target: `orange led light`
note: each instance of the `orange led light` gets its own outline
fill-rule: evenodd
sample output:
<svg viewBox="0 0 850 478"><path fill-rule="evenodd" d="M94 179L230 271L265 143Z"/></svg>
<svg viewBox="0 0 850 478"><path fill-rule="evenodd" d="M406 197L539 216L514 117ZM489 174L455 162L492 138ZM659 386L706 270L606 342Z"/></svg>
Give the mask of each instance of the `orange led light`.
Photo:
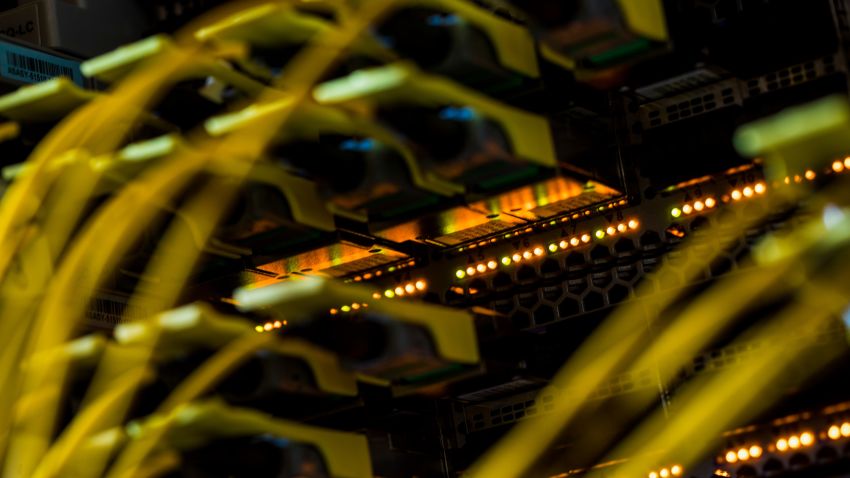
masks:
<svg viewBox="0 0 850 478"><path fill-rule="evenodd" d="M841 160L837 160L832 163L832 169L837 173L842 172L845 168L845 167Z"/></svg>
<svg viewBox="0 0 850 478"><path fill-rule="evenodd" d="M742 193L740 190L736 189L731 192L731 198L736 201L740 200L742 197Z"/></svg>
<svg viewBox="0 0 850 478"><path fill-rule="evenodd" d="M833 440L837 440L841 438L841 434L840 427L836 425L833 425L828 429L827 434L829 438Z"/></svg>
<svg viewBox="0 0 850 478"><path fill-rule="evenodd" d="M716 205L716 201L714 198L708 197L710 198L706 198L705 202L705 206L709 208L714 208Z"/></svg>
<svg viewBox="0 0 850 478"><path fill-rule="evenodd" d="M498 266L497 262L493 260L489 260L487 264L487 267L492 270L496 269Z"/></svg>
<svg viewBox="0 0 850 478"><path fill-rule="evenodd" d="M743 188L743 195L748 198L752 197L754 193L754 190L749 186Z"/></svg>
<svg viewBox="0 0 850 478"><path fill-rule="evenodd" d="M787 442L788 446L792 449L796 449L800 448L801 444L800 439L797 435L789 437Z"/></svg>
<svg viewBox="0 0 850 478"><path fill-rule="evenodd" d="M411 283L409 283L404 286L404 288L405 292L409 294L413 294L416 290L415 286Z"/></svg>
<svg viewBox="0 0 850 478"><path fill-rule="evenodd" d="M693 207L689 204L685 204L682 208L682 212L687 215L692 213L693 211Z"/></svg>
<svg viewBox="0 0 850 478"><path fill-rule="evenodd" d="M764 194L766 191L766 186L764 183L760 182L754 186L754 189L755 193L760 194Z"/></svg>
<svg viewBox="0 0 850 478"><path fill-rule="evenodd" d="M738 457L735 451L730 451L726 453L725 458L728 464L729 463L735 463L738 461Z"/></svg>
<svg viewBox="0 0 850 478"><path fill-rule="evenodd" d="M749 455L754 458L758 458L762 455L763 451L761 447L757 445L754 445L749 448Z"/></svg>

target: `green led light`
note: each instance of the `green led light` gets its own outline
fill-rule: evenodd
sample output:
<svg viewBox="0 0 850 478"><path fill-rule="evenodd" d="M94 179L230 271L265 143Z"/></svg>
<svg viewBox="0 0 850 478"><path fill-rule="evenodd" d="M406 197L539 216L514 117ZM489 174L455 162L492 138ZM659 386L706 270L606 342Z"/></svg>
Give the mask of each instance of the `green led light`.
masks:
<svg viewBox="0 0 850 478"><path fill-rule="evenodd" d="M511 263L512 262L510 257L509 257L506 256L501 259L501 263L506 266L510 265Z"/></svg>
<svg viewBox="0 0 850 478"><path fill-rule="evenodd" d="M595 232L595 236L599 239L601 239L605 237L605 233L604 231L600 229Z"/></svg>
<svg viewBox="0 0 850 478"><path fill-rule="evenodd" d="M345 305L341 307L342 312L349 312L351 309L351 307L347 305Z"/></svg>
<svg viewBox="0 0 850 478"><path fill-rule="evenodd" d="M549 244L548 247L549 251L553 253L557 251L558 249L558 248L557 244L551 243L553 244Z"/></svg>
<svg viewBox="0 0 850 478"><path fill-rule="evenodd" d="M393 291L388 289L388 290L385 291L384 294L387 298L393 298L395 294L394 293Z"/></svg>
<svg viewBox="0 0 850 478"><path fill-rule="evenodd" d="M466 275L465 271L463 270L457 270L455 274L458 279L463 279Z"/></svg>
<svg viewBox="0 0 850 478"><path fill-rule="evenodd" d="M677 218L681 216L682 215L682 211L678 208L673 208L671 211L671 216L675 218Z"/></svg>

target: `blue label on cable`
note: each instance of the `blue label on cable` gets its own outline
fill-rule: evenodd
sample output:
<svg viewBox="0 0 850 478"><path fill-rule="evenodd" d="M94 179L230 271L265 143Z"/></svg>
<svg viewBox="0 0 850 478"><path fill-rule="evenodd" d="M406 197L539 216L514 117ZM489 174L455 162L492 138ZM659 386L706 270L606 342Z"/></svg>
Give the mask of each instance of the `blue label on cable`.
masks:
<svg viewBox="0 0 850 478"><path fill-rule="evenodd" d="M36 50L12 44L0 42L0 76L25 83L37 83L61 76L66 76L82 87L86 87L85 80L80 69L80 62L53 55Z"/></svg>

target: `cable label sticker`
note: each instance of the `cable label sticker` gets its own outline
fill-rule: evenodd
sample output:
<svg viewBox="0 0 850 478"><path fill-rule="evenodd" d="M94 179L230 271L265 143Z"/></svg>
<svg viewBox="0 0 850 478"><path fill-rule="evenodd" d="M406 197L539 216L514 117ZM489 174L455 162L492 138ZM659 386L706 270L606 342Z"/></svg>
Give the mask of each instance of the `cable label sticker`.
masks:
<svg viewBox="0 0 850 478"><path fill-rule="evenodd" d="M81 87L86 87L85 80L80 69L80 62L7 43L0 43L0 76L25 83L36 83L44 81L60 76L65 76L72 80Z"/></svg>

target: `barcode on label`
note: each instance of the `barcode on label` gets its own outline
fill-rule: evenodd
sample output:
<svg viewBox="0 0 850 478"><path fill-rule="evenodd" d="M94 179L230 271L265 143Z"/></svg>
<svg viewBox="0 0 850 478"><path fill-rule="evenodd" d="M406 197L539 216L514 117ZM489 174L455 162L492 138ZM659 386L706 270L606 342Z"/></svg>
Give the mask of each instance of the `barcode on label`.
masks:
<svg viewBox="0 0 850 478"><path fill-rule="evenodd" d="M87 83L80 69L80 61L45 52L39 49L27 47L0 40L0 77L5 80L11 80L16 83L38 83L58 77L67 77L81 87L87 87Z"/></svg>
<svg viewBox="0 0 850 478"><path fill-rule="evenodd" d="M25 73L33 74L41 76L41 78L32 78L39 81L45 80L59 76L73 77L74 70L70 67L12 52L6 52L6 59L10 68L15 68L21 70L25 70Z"/></svg>

